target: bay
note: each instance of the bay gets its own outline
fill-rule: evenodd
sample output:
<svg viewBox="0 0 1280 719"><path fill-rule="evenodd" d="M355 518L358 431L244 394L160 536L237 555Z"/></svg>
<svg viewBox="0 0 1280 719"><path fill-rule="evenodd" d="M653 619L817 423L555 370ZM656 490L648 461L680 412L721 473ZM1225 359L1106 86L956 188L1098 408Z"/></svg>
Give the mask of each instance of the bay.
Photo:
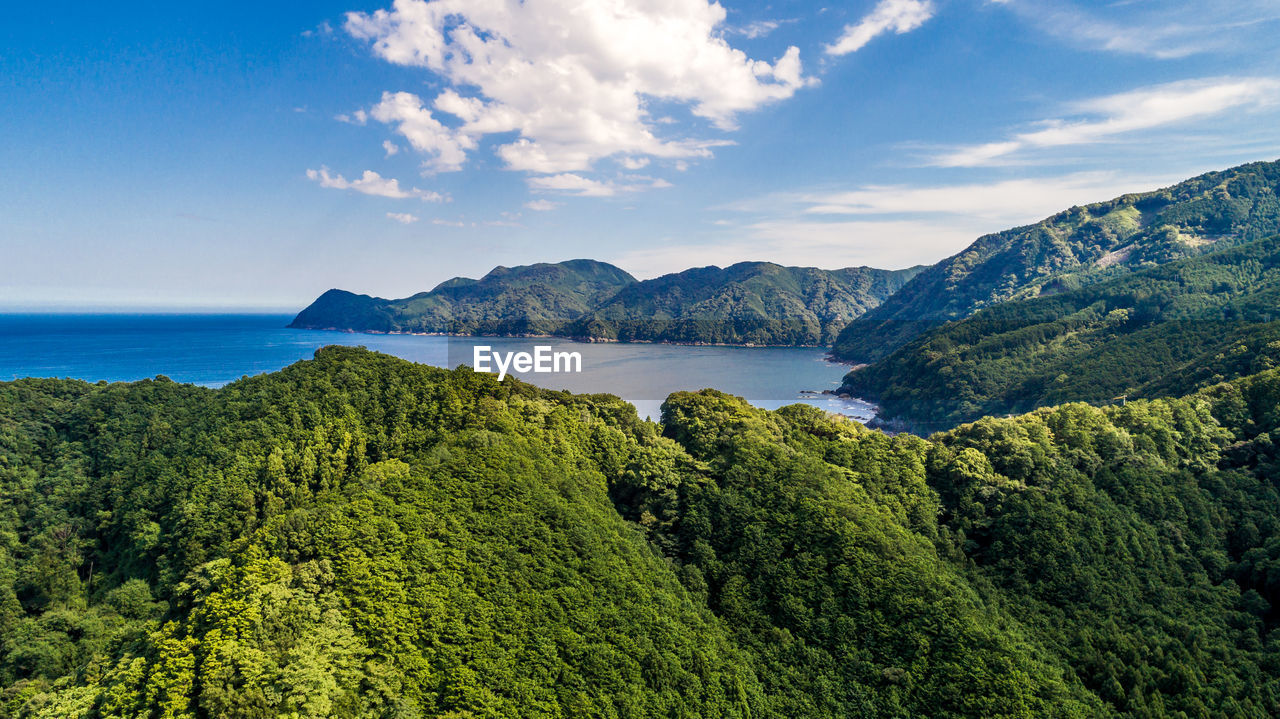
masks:
<svg viewBox="0 0 1280 719"><path fill-rule="evenodd" d="M613 393L633 403L641 415L657 419L660 405L670 392L712 388L743 397L754 405L771 409L799 401L864 421L875 415L873 406L859 400L805 393L837 388L847 367L826 361L826 351L819 348L692 346L633 343L582 343L553 338L462 337L362 334L285 328L292 316L228 314L12 314L0 316L0 381L29 377L65 377L91 381L132 381L161 375L183 382L217 388L239 378L277 370L312 356L318 348L329 345L362 346L414 362L443 367L472 363L474 346L485 345L495 352L533 352L535 345L551 346L553 351L578 352L582 358L582 373L511 373L547 389L564 389L577 393Z"/></svg>

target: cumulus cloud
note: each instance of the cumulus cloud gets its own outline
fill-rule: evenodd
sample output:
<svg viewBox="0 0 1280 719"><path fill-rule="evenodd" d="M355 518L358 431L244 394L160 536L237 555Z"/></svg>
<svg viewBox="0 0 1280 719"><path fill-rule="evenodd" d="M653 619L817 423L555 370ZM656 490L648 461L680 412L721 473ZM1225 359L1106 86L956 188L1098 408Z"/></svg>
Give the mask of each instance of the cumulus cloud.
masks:
<svg viewBox="0 0 1280 719"><path fill-rule="evenodd" d="M456 169L485 135L514 133L516 139L499 147L498 154L510 169L553 175L587 171L597 159L617 155L674 159L707 156L718 142L660 135L645 106L652 100L679 103L722 130L733 129L737 114L790 96L813 81L804 75L797 48L791 47L772 63L750 58L723 39L724 7L706 0L663 0L659 2L583 2L556 0L523 3L467 0L395 0L391 9L347 14L346 31L356 38L371 42L374 52L389 62L428 69L451 86L427 103L409 93L387 93L369 116L396 126L414 148L431 156L432 169Z"/></svg>
<svg viewBox="0 0 1280 719"><path fill-rule="evenodd" d="M553 210L559 207L559 203L554 202L542 199L527 201L524 205L525 208L533 211L544 212Z"/></svg>
<svg viewBox="0 0 1280 719"><path fill-rule="evenodd" d="M932 158L930 164L946 167L973 167L1006 162L1009 155L1026 150L1091 144L1108 140L1118 135L1217 116L1229 111L1251 109L1275 104L1280 98L1280 81L1273 78L1213 78L1170 83L1078 102L1068 107L1072 116L1041 121L1036 128L999 141L953 148Z"/></svg>
<svg viewBox="0 0 1280 719"><path fill-rule="evenodd" d="M858 51L877 36L887 32L904 34L918 28L934 15L934 6L930 0L881 0L869 14L856 24L846 26L842 35L834 44L827 46L826 53L833 55L843 55Z"/></svg>
<svg viewBox="0 0 1280 719"><path fill-rule="evenodd" d="M399 153L401 147L388 140L382 143L382 146L386 154L386 157L389 158Z"/></svg>
<svg viewBox="0 0 1280 719"><path fill-rule="evenodd" d="M475 148L475 140L468 135L454 130L439 122L416 95L406 92L385 92L380 102L368 113L372 118L386 124L393 124L415 150L430 156L426 166L435 171L451 171L461 169L466 159L466 151Z"/></svg>
<svg viewBox="0 0 1280 719"><path fill-rule="evenodd" d="M441 202L447 200L445 196L432 191L426 191L415 188L405 189L401 187L398 180L394 178L384 178L378 173L367 169L358 180L349 180L340 174L331 173L328 168L322 166L320 170L308 169L306 173L308 178L319 183L321 187L344 190L351 190L364 194L395 199L417 198L429 202Z"/></svg>
<svg viewBox="0 0 1280 719"><path fill-rule="evenodd" d="M402 224L411 224L419 221L420 218L412 214L406 213L401 213L387 212L386 217Z"/></svg>

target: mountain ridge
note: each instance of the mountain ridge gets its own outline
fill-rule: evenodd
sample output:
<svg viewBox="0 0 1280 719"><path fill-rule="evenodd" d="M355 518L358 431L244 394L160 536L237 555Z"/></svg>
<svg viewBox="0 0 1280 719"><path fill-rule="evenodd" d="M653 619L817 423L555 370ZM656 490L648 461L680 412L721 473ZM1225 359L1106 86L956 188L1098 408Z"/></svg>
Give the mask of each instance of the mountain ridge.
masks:
<svg viewBox="0 0 1280 719"><path fill-rule="evenodd" d="M1280 234L1254 242L1158 265L1054 295L1003 302L924 332L879 361L855 369L846 376L840 391L877 401L886 420L898 419L919 430L942 429L983 416L1022 412L1067 401L1107 402L1116 398L1178 396L1280 364Z"/></svg>
<svg viewBox="0 0 1280 719"><path fill-rule="evenodd" d="M1249 163L1225 170L1209 172L1165 188L1125 195L1106 201L1070 208L1039 222L980 237L967 248L921 272L892 297L846 326L832 347L834 356L859 363L879 361L913 338L945 322L961 319L1000 302L1055 294L1149 266L1253 241L1280 231L1280 161Z"/></svg>
<svg viewBox="0 0 1280 719"><path fill-rule="evenodd" d="M640 281L613 265L591 260L511 267L498 266L480 279L451 278L428 291L395 301L331 288L298 314L289 326L306 329L472 335L550 335L590 341L623 341L716 344L827 346L846 323L879 303L924 268L920 266L897 271L855 266L831 271L810 267L789 267L767 262L741 262L727 267L707 266Z"/></svg>

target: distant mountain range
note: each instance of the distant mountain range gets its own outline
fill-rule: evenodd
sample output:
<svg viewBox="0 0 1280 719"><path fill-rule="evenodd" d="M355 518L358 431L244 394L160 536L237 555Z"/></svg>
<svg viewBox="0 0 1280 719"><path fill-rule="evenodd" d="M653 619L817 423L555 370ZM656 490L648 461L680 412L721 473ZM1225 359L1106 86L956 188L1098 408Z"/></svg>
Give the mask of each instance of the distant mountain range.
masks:
<svg viewBox="0 0 1280 719"><path fill-rule="evenodd" d="M816 345L834 342L833 355L863 365L846 376L841 391L879 402L883 419L897 419L916 431L943 429L985 415L1001 415L1069 401L1106 402L1119 397L1176 396L1280 364L1280 212L1280 162L1259 162L1196 177L1171 187L1066 210L1038 223L981 237L962 252L931 267L894 271L859 268L828 271L758 262L693 269L641 282L612 265L586 260L496 269L481 280L455 279L406 300L385 300L332 289L299 315L292 326L387 332L445 332L463 334L542 334L600 340L743 344Z"/></svg>
<svg viewBox="0 0 1280 719"><path fill-rule="evenodd" d="M1203 175L1162 190L1124 196L1108 201L1067 210L1035 224L984 236L963 251L921 272L897 293L850 324L841 332L832 349L836 357L855 362L874 362L944 322L961 319L998 303L1061 293L1128 273L1182 258L1243 244L1280 232L1280 162L1261 162Z"/></svg>
<svg viewBox="0 0 1280 719"><path fill-rule="evenodd" d="M445 281L431 290L407 298L390 300L331 289L297 315L290 327L310 329L331 329L378 332L411 332L497 335L552 334L569 322L608 300L621 289L638 282L633 276L614 266L591 260L574 260L555 264L544 263L510 268L498 266L479 280L459 277Z"/></svg>
<svg viewBox="0 0 1280 719"><path fill-rule="evenodd" d="M775 345L828 345L848 322L874 307L909 281L922 267L894 271L862 267L833 270L782 266L765 262L743 262L726 268L702 267L641 282L614 265L585 259L558 263L496 268L481 279L455 278L409 298L390 300L331 289L300 313L290 326L298 328L383 332L446 333L468 335L552 335L592 340Z"/></svg>

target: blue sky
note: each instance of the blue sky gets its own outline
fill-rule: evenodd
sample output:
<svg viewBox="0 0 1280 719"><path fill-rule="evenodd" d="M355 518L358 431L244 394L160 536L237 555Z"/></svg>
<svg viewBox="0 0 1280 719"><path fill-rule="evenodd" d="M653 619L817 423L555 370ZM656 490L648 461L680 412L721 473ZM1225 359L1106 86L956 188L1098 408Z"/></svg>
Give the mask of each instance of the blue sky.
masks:
<svg viewBox="0 0 1280 719"><path fill-rule="evenodd" d="M194 4L129 3L10 7L0 38L0 308L299 308L330 286L396 298L429 288L453 275L479 276L494 266L590 257L617 264L638 276L751 259L833 268L856 265L896 267L938 261L983 233L1033 221L1059 210L1280 153L1280 2L1226 1L1078 3L1037 0L884 0L843 4L685 0L389 0L385 3Z"/></svg>

